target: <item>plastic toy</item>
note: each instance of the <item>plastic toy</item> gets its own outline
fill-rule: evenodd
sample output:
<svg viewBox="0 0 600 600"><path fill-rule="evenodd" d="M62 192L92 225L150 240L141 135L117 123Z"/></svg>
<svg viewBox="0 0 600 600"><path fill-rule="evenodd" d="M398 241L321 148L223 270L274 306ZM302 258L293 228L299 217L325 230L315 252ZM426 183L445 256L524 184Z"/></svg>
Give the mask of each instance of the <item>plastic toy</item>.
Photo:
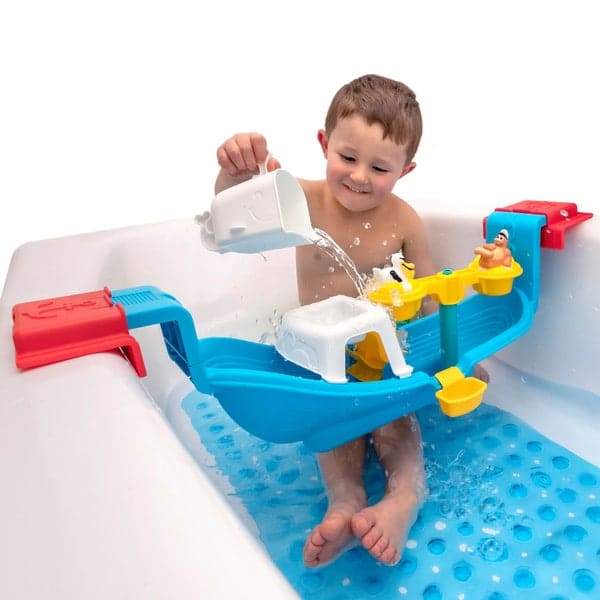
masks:
<svg viewBox="0 0 600 600"><path fill-rule="evenodd" d="M440 304L440 338L442 366L447 367L454 365L458 359L458 327L456 306L463 299L466 287L471 286L480 293L490 296L500 296L510 293L514 278L522 275L522 268L512 257L510 251L505 245L508 235L503 229L494 240L500 239L500 243L493 242L481 248L485 254L477 258L466 268L454 271L445 270L435 275L412 280L407 287L407 282L390 281L381 285L369 294L369 300L388 307L398 324L412 319L420 308L422 299L429 294ZM360 380L380 379L385 357L375 337L370 337L356 347L351 355L371 369L365 373L364 367L353 373ZM481 387L474 381L469 384L473 391ZM456 414L457 409L447 408L444 412ZM481 254L479 247L474 252ZM370 354L371 359L365 358ZM499 253L493 254L499 249Z"/></svg>
<svg viewBox="0 0 600 600"><path fill-rule="evenodd" d="M509 268L512 264L512 254L508 246L508 232L504 229L499 232L491 243L475 248L475 254L480 255L479 266L483 268L491 268L501 266Z"/></svg>
<svg viewBox="0 0 600 600"><path fill-rule="evenodd" d="M405 290L411 289L409 281L415 277L415 264L406 262L401 252L392 254L391 259L391 268L373 268L373 279L376 284L381 284L387 281L396 281L402 283Z"/></svg>
<svg viewBox="0 0 600 600"><path fill-rule="evenodd" d="M481 267L478 256L468 267L455 271L445 270L433 276L411 280L409 290L400 282L388 281L371 293L370 300L389 306L396 320L404 321L417 311L424 296L431 293L440 303L439 313L402 325L408 344L404 355L385 330L375 311L358 309L355 301L329 300L332 314L327 327L310 325L310 316L319 306L304 307L299 321L290 316L291 327L283 328L289 342L279 340L280 349L302 365L288 360L273 346L230 338L198 338L190 314L175 298L152 286L98 292L82 301L79 296L15 305L13 334L19 367L26 368L108 348L83 342L87 338L111 340L120 346L123 342L110 337L113 325L107 325L102 316L108 302L124 314L129 329L160 323L168 353L200 391L214 395L232 418L251 433L273 442L304 441L311 450L325 451L437 400L445 413L453 417L477 408L487 384L469 376L475 364L522 336L531 326L538 303L540 272L540 233L548 224L544 212L497 211L487 217L485 226L493 235L505 229L513 259L510 266ZM315 372L334 373L334 380L342 380L339 355L334 360L325 352L331 331L336 332L336 344L344 345L366 334L379 339L381 346L369 341L359 354L364 366L380 371L381 379L332 384ZM293 337L309 333L311 344L305 343L305 358L300 360L294 354ZM56 308L53 319L39 319L47 306ZM478 293L464 299L465 289L471 285ZM48 346L49 338L62 352L53 354ZM320 367L331 359L332 371ZM43 323L51 323L52 334L46 329ZM349 321L353 321L353 334L349 335ZM307 357L312 343L315 355ZM41 355L33 350L43 346ZM340 309L346 318L339 319Z"/></svg>
<svg viewBox="0 0 600 600"><path fill-rule="evenodd" d="M278 352L285 358L322 376L324 380L334 383L346 382L346 349L348 345L361 340L370 332L380 342L381 350L394 375L398 377L410 376L412 369L406 363L393 326L386 311L380 306L359 299L338 295L325 300L290 310L283 317L275 346Z"/></svg>
<svg viewBox="0 0 600 600"><path fill-rule="evenodd" d="M250 179L222 191L213 200L209 211L197 217L197 221L201 227L201 235L204 246L211 250L221 252L255 253L267 250L308 244L319 239L311 225L307 202L302 188L295 177L283 169L267 172L266 163L261 164L259 173Z"/></svg>

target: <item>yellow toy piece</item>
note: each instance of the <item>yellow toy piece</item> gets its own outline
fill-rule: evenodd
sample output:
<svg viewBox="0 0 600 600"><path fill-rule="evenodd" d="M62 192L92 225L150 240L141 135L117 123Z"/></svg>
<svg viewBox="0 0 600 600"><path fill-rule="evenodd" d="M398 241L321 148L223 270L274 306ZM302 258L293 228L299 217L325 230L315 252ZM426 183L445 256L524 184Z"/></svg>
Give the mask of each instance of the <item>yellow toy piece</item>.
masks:
<svg viewBox="0 0 600 600"><path fill-rule="evenodd" d="M396 321L408 320L414 316L420 308L422 300L428 294L441 304L446 305L455 305L463 299L466 287L471 286L478 292L486 295L495 296L505 295L511 292L514 279L522 274L523 268L513 259L510 267L501 266L490 268L484 268L479 266L480 257L476 257L466 268L455 270L444 270L431 276L410 280L410 290L402 283L394 281L387 281L368 294L369 300L390 307Z"/></svg>
<svg viewBox="0 0 600 600"><path fill-rule="evenodd" d="M382 372L388 360L382 343L379 335L375 332L368 332L364 339L356 344L353 350L348 350L348 354L357 361L347 369L348 373L360 381L379 381L382 377Z"/></svg>
<svg viewBox="0 0 600 600"><path fill-rule="evenodd" d="M410 320L420 310L422 299L428 294L424 278L410 280L410 288L406 290L404 284L396 281L389 281L384 283L368 294L369 300L386 306L391 309L393 317L396 322Z"/></svg>
<svg viewBox="0 0 600 600"><path fill-rule="evenodd" d="M435 376L442 385L442 389L435 393L440 405L442 412L448 416L453 417L461 416L470 412L477 408L481 402L485 391L487 387L486 383L474 377L465 377L462 372L458 367L450 367L435 374Z"/></svg>
<svg viewBox="0 0 600 600"><path fill-rule="evenodd" d="M369 300L389 307L396 322L410 320L421 307L422 299L428 295L445 307L454 306L464 299L466 287L471 286L479 293L491 296L499 296L511 293L514 279L522 274L523 268L512 258L509 266L484 267L480 265L481 256L477 256L467 267L457 270L445 270L428 277L416 278L409 281L386 281L368 294ZM474 377L465 377L458 367L450 366L434 375L442 385L442 389L435 393L443 413L452 417L463 415L473 410L481 403L487 384ZM380 379L385 362L385 352L376 338L366 337L364 341L357 345L351 354L357 361L348 371L360 381L372 381Z"/></svg>
<svg viewBox="0 0 600 600"><path fill-rule="evenodd" d="M511 258L510 266L501 265L490 267L484 267L480 265L481 256L477 256L467 267L457 270L444 270L428 277L418 278L407 277L402 280L384 281L367 295L369 300L389 308L396 322L407 321L413 318L421 307L423 298L429 295L445 308L456 305L464 299L466 287L472 286L474 290L484 295L495 296L505 295L511 292L514 279L524 273L521 265ZM465 377L458 367L450 366L434 375L442 385L442 389L435 393L443 413L452 417L463 415L473 410L481 403L487 384L474 377ZM386 353L377 333L370 333L348 353L357 361L348 370L349 374L361 381L376 381L382 378L382 372L387 360Z"/></svg>
<svg viewBox="0 0 600 600"><path fill-rule="evenodd" d="M476 257L468 268L477 269L479 277L477 282L473 284L473 288L480 293L491 296L499 296L507 294L511 292L514 278L520 276L523 272L522 266L513 259L510 267L498 266L490 268L483 268L479 266L480 257Z"/></svg>

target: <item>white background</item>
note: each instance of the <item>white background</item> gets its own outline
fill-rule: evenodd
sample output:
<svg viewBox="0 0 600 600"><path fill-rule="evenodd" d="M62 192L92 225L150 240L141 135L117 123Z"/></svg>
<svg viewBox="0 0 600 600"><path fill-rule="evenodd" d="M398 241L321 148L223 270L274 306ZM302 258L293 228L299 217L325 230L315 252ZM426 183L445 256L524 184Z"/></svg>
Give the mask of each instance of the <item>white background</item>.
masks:
<svg viewBox="0 0 600 600"><path fill-rule="evenodd" d="M270 148L288 170L300 177L321 178L324 164L315 139L332 95L347 80L371 71L406 81L417 93L424 113L425 133L417 157L418 169L398 184L396 191L419 207L441 202L457 210L478 210L484 217L491 209L526 198L577 201L581 210L600 211L598 176L600 128L600 94L598 80L600 37L595 1L431 1L305 0L298 2L234 0L214 2L168 1L5 0L0 7L0 282L4 281L12 251L20 244L32 240L191 216L209 206L216 169L216 145L238 130L259 130L268 137Z"/></svg>

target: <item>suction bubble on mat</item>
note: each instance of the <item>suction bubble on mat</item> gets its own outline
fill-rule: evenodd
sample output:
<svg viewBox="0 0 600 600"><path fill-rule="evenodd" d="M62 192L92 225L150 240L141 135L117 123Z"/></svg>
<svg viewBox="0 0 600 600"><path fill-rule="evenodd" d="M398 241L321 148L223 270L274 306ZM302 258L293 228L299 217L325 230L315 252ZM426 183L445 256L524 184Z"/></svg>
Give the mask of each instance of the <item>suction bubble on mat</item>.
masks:
<svg viewBox="0 0 600 600"><path fill-rule="evenodd" d="M489 405L482 405L474 413L455 419L446 418L434 405L417 412L425 444L426 470L430 493L412 530L401 560L394 568L381 565L360 547L350 549L331 565L315 570L304 567L301 553L307 533L320 521L328 505L314 456L301 444L272 444L250 435L231 420L214 398L194 392L184 399L183 406L206 449L216 458L213 467L235 489L235 495L253 518L268 553L302 598L339 599L391 598L417 600L520 600L528 590L539 600L566 600L600 598L600 470L549 440L512 415ZM369 453L365 477L370 504L382 496L384 476L376 457Z"/></svg>

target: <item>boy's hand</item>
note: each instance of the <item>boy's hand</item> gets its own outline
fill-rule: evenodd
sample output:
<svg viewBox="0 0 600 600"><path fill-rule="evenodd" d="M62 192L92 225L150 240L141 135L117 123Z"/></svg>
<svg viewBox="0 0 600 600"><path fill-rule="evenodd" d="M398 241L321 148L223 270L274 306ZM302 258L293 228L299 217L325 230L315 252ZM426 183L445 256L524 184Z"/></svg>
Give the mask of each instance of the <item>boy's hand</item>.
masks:
<svg viewBox="0 0 600 600"><path fill-rule="evenodd" d="M231 178L243 180L247 179L259 171L259 165L265 162L268 156L267 143L265 137L258 133L253 132L249 133L238 133L224 142L217 150L217 159L220 166ZM269 171L275 170L281 166L279 162L272 157L268 162L267 169Z"/></svg>

